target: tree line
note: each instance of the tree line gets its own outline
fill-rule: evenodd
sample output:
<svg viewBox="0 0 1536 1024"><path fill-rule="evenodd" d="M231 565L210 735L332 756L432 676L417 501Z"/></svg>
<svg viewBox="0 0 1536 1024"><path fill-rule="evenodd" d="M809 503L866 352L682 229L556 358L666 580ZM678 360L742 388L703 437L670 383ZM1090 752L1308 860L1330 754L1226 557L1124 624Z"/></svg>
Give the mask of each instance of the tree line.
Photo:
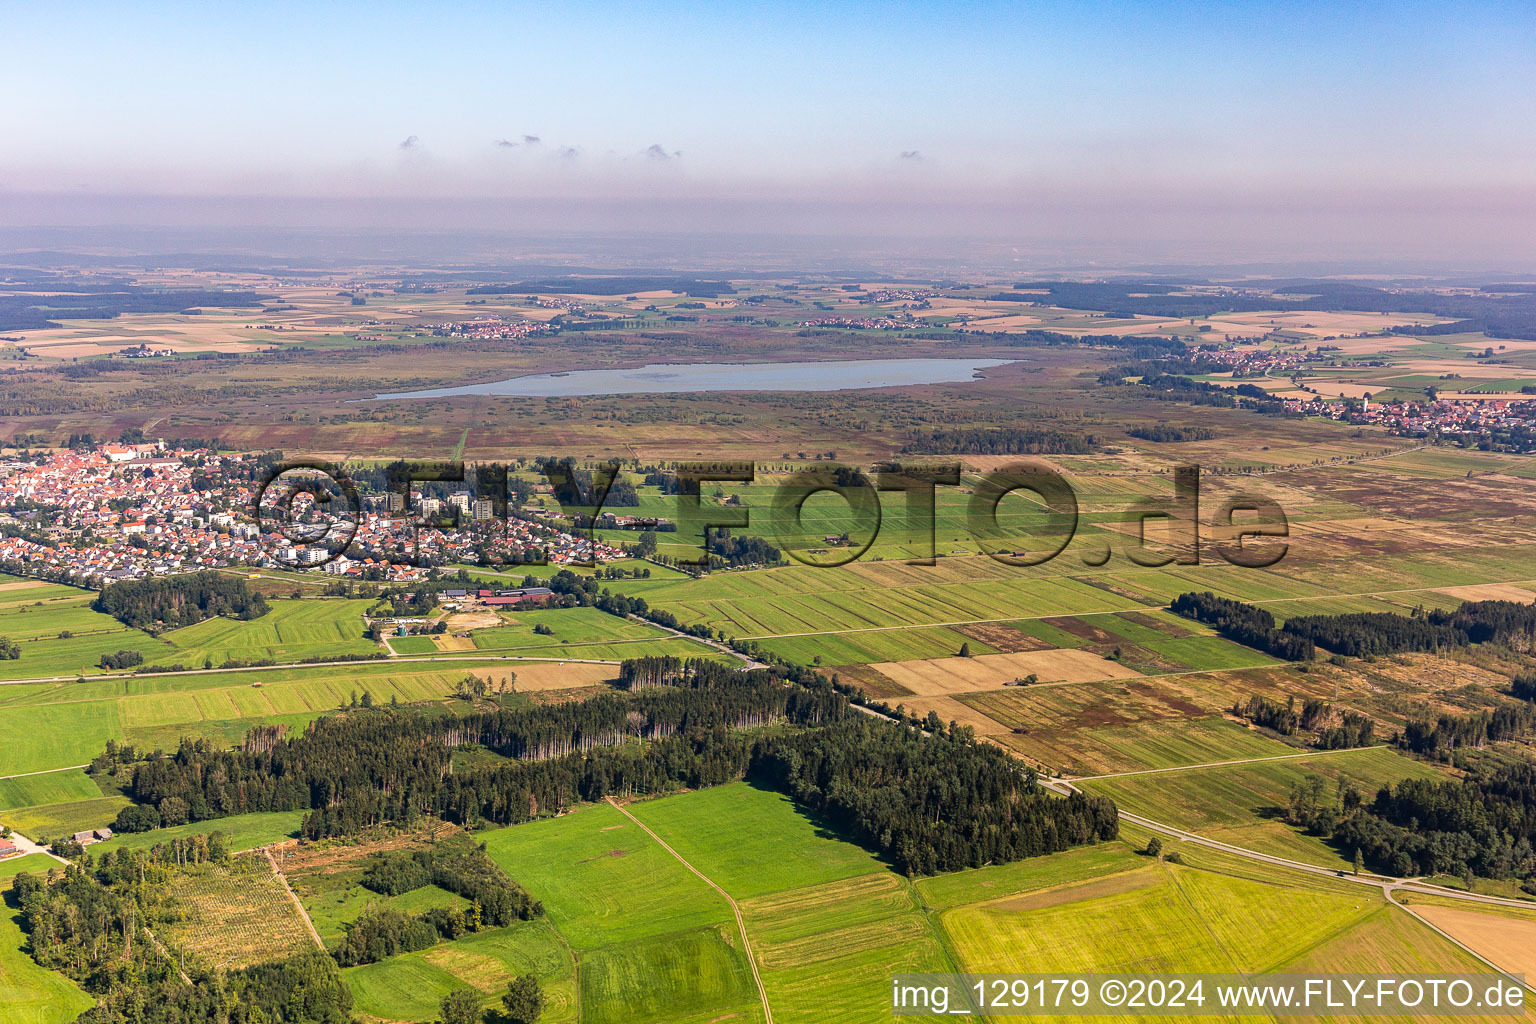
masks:
<svg viewBox="0 0 1536 1024"><path fill-rule="evenodd" d="M938 428L916 437L903 448L903 452L921 454L979 454L992 455L1089 454L1099 446L1099 439L1093 435L1071 433L1043 428L1005 427Z"/></svg>
<svg viewBox="0 0 1536 1024"><path fill-rule="evenodd" d="M1169 604L1172 611L1210 626L1227 639L1290 661L1309 661L1315 656L1312 640L1276 629L1273 615L1266 610L1253 605L1217 596L1210 591L1181 593Z"/></svg>

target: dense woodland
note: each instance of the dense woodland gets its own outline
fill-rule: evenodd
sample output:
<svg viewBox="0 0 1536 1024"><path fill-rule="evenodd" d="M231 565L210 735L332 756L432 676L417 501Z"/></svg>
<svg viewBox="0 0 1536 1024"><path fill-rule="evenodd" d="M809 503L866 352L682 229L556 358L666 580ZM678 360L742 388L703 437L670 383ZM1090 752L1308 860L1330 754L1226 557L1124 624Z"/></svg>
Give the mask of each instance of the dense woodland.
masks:
<svg viewBox="0 0 1536 1024"><path fill-rule="evenodd" d="M1100 441L1092 435L1071 433L1043 428L1007 427L976 427L936 429L915 438L902 450L917 454L978 454L989 455L1088 454L1095 450Z"/></svg>
<svg viewBox="0 0 1536 1024"><path fill-rule="evenodd" d="M1217 433L1210 428L1195 426L1182 426L1160 423L1153 423L1127 428L1126 433L1133 437L1159 443L1203 441L1215 438Z"/></svg>
<svg viewBox="0 0 1536 1024"><path fill-rule="evenodd" d="M847 830L852 838L886 855L899 870L923 873L1040 854L1115 834L1118 819L1112 802L1087 798L1063 800L1044 793L1003 753L977 744L967 730L920 730L853 716L846 698L818 675L777 670L737 671L713 662L662 659L629 662L620 671L632 692L601 696L582 702L449 716L373 707L318 719L301 734L278 739L265 730L237 750L217 750L205 742L185 742L174 755L136 762L128 794L137 803L120 814L116 825L126 831L152 827L171 811L198 820L254 811L308 809L301 831L308 838L344 835L387 821L407 824L429 813L462 825L517 823L564 810L579 802L711 786L746 776L777 787ZM478 746L504 759L451 770L454 749Z"/></svg>
<svg viewBox="0 0 1536 1024"><path fill-rule="evenodd" d="M821 729L773 737L756 753L751 778L785 792L826 819L841 833L885 855L899 869L912 874L931 874L1037 856L1118 836L1118 810L1110 800L1076 793L1063 800L1037 788L1007 753L991 745L977 744L966 729L935 730L928 734L861 717Z"/></svg>
<svg viewBox="0 0 1536 1024"><path fill-rule="evenodd" d="M110 615L132 628L147 630L180 628L219 615L240 619L254 619L269 611L265 598L250 589L244 578L226 573L204 571L194 573L139 580L127 580L108 584L91 605L94 610Z"/></svg>
<svg viewBox="0 0 1536 1024"><path fill-rule="evenodd" d="M1506 643L1529 649L1536 640L1536 605L1507 601L1465 602L1453 611L1416 609L1408 616L1386 613L1359 613L1299 616L1286 620L1284 631L1309 639L1319 646L1345 656L1372 656L1411 651L1429 651L1484 642Z"/></svg>
<svg viewBox="0 0 1536 1024"><path fill-rule="evenodd" d="M1226 638L1287 660L1308 661L1315 655L1312 640L1277 630L1271 613L1254 605L1216 596L1211 591L1181 593L1169 604L1172 611L1210 626Z"/></svg>
<svg viewBox="0 0 1536 1024"><path fill-rule="evenodd" d="M1382 787L1373 801L1341 816L1331 829L1335 844L1360 851L1363 862L1375 869L1406 877L1443 874L1525 879L1530 888L1536 865L1536 767L1524 762L1511 762L1462 780L1405 780L1394 787Z"/></svg>
<svg viewBox="0 0 1536 1024"><path fill-rule="evenodd" d="M1268 610L1205 592L1180 594L1170 605L1172 611L1211 626L1230 640L1291 660L1310 660L1315 645L1342 656L1369 657L1412 651L1433 651L1485 642L1497 642L1523 650L1536 649L1536 605L1507 601L1465 602L1453 611L1415 609L1410 615L1376 612L1291 616L1278 631Z"/></svg>

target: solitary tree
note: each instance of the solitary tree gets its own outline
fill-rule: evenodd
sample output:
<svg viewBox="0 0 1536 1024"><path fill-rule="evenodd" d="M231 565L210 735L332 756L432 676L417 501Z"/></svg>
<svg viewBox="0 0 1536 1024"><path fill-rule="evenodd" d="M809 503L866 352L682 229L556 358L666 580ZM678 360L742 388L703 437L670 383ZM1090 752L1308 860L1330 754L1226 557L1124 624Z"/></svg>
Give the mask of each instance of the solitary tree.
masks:
<svg viewBox="0 0 1536 1024"><path fill-rule="evenodd" d="M961 657L968 658L972 656L969 648L968 642L963 642L958 652L958 656Z"/></svg>
<svg viewBox="0 0 1536 1024"><path fill-rule="evenodd" d="M532 974L519 976L510 982L502 999L507 1019L514 1024L535 1024L541 1016L544 1003L544 997L536 978Z"/></svg>
<svg viewBox="0 0 1536 1024"><path fill-rule="evenodd" d="M441 1011L443 1024L479 1024L482 1018L482 1009L480 995L473 989L457 989L445 996L441 1002Z"/></svg>
<svg viewBox="0 0 1536 1024"><path fill-rule="evenodd" d="M1148 856L1155 858L1159 858L1162 854L1163 846L1161 839L1154 835L1149 841L1145 851Z"/></svg>
<svg viewBox="0 0 1536 1024"><path fill-rule="evenodd" d="M1355 848L1353 862L1353 874L1359 875L1363 865L1363 859L1360 847Z"/></svg>

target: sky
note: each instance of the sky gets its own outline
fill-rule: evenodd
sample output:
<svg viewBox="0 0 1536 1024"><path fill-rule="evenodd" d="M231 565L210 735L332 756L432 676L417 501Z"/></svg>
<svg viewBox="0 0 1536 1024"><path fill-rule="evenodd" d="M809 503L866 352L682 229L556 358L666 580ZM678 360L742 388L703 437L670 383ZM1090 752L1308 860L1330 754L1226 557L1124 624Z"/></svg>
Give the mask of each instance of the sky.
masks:
<svg viewBox="0 0 1536 1024"><path fill-rule="evenodd" d="M0 74L0 225L233 224L784 232L949 237L1213 247L1250 252L1427 254L1536 258L1536 8L1528 3L1117 2L907 3L514 3L24 4L0 0L8 43Z"/></svg>

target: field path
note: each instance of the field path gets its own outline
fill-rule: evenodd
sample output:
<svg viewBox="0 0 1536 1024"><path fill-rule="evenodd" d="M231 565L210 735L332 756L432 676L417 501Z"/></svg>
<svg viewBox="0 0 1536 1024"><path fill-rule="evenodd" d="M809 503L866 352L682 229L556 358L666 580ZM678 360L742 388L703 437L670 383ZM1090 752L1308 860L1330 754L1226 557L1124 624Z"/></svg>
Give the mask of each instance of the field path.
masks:
<svg viewBox="0 0 1536 1024"><path fill-rule="evenodd" d="M0 781L6 781L11 779L31 777L39 775L51 774L68 771L86 769L90 767L89 763L64 767L37 771L7 776L0 776Z"/></svg>
<svg viewBox="0 0 1536 1024"><path fill-rule="evenodd" d="M277 878L281 881L288 896L297 910L305 926L318 948L324 952L326 948L311 919L301 902L295 894L277 863L269 847L263 847L262 851L272 868Z"/></svg>
<svg viewBox="0 0 1536 1024"><path fill-rule="evenodd" d="M729 904L735 917L764 1011L766 1024L773 1024L772 1012L747 933L743 916L736 901L723 889L684 858L658 835L632 814L609 797L607 802L641 829L682 865L721 895Z"/></svg>

